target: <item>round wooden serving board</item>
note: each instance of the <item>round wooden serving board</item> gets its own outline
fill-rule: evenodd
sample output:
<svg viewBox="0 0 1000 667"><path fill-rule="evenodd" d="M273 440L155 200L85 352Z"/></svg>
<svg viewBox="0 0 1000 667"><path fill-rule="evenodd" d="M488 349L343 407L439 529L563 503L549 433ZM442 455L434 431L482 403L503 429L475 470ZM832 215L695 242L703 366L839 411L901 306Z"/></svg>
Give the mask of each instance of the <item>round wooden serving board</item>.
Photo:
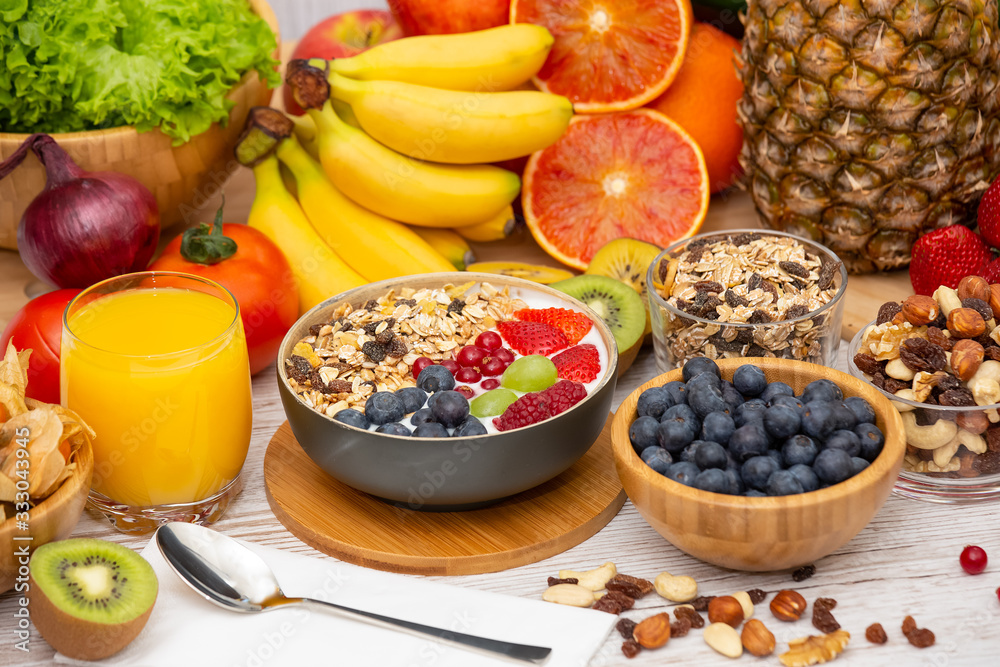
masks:
<svg viewBox="0 0 1000 667"><path fill-rule="evenodd" d="M428 575L462 575L494 572L533 563L578 545L601 530L620 510L626 498L614 467L610 436L612 420L610 416L599 438L587 453L570 469L546 483L485 508L456 512L421 512L397 507L354 489L330 477L309 458L296 441L287 421L274 433L264 457L264 473L268 502L277 519L292 533L315 549L349 563L392 572Z"/></svg>

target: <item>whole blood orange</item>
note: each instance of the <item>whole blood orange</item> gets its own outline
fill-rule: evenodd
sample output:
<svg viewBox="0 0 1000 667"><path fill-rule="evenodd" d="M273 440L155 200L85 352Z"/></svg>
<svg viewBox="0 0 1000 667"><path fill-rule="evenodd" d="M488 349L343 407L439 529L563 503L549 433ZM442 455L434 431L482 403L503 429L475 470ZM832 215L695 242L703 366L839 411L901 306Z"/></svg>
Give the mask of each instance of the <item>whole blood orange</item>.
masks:
<svg viewBox="0 0 1000 667"><path fill-rule="evenodd" d="M743 85L736 72L740 44L738 40L708 24L695 22L693 26L682 66L674 80L664 94L649 104L650 108L660 111L683 127L696 141L704 154L712 193L717 192L733 184L742 171L737 159L742 145L743 130L737 121L737 104L743 94Z"/></svg>
<svg viewBox="0 0 1000 667"><path fill-rule="evenodd" d="M670 84L680 68L692 21L692 10L689 0L512 0L510 12L511 23L522 22L545 26L554 35L554 44L545 63L534 79L540 90L565 96L572 101L577 112L606 112L638 108L659 96Z"/></svg>
<svg viewBox="0 0 1000 667"><path fill-rule="evenodd" d="M577 269L584 270L597 250L614 238L629 237L664 246L697 233L705 217L709 201L709 181L704 159L698 145L682 128L662 114L647 108L612 114L574 116L564 135L554 144L530 156L523 179L522 202L526 223L540 246L555 259Z"/></svg>

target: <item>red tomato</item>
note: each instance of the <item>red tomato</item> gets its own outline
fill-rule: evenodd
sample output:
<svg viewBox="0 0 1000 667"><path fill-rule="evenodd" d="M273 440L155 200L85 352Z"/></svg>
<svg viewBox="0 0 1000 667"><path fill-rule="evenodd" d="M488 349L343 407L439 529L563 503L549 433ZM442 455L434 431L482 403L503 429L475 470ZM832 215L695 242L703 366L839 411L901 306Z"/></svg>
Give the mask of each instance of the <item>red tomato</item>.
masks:
<svg viewBox="0 0 1000 667"><path fill-rule="evenodd" d="M150 266L150 270L175 271L193 274L215 281L230 290L238 302L247 339L251 375L267 367L275 360L278 348L285 334L298 317L298 296L290 266L280 249L261 232L244 224L227 223L222 226L222 234L236 242L236 252L215 264L201 264L186 259L181 252L182 235L174 238L165 248L161 256Z"/></svg>
<svg viewBox="0 0 1000 667"><path fill-rule="evenodd" d="M18 350L31 349L28 372L27 396L40 401L59 404L60 400L60 371L59 367L61 343L62 317L67 305L82 290L78 289L60 289L37 297L31 300L14 315L0 336L0 356L5 352L10 340Z"/></svg>

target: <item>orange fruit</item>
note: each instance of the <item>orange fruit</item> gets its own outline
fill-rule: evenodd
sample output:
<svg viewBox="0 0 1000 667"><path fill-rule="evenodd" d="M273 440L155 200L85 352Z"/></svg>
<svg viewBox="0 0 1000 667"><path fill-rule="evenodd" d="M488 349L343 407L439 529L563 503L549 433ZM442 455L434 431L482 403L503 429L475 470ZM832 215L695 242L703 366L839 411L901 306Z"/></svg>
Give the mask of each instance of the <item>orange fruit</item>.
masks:
<svg viewBox="0 0 1000 667"><path fill-rule="evenodd" d="M564 135L557 142L531 156L523 177L522 204L527 225L540 246L555 259L576 269L584 270L597 250L614 238L631 237L663 247L696 233L705 218L709 202L709 182L704 159L696 143L678 124L650 108L612 114L574 116Z"/></svg>
<svg viewBox="0 0 1000 667"><path fill-rule="evenodd" d="M738 160L743 138L742 128L737 121L737 105L745 89L736 72L740 44L738 40L710 25L696 22L693 26L682 66L676 77L664 94L648 105L673 119L692 136L702 150L708 170L711 192L718 192L733 184L742 172Z"/></svg>
<svg viewBox="0 0 1000 667"><path fill-rule="evenodd" d="M554 44L545 63L534 79L540 90L565 96L572 101L577 112L607 112L632 109L642 106L660 95L676 76L680 68L692 21L692 9L688 0L512 0L510 12L511 23L523 22L546 26L554 37Z"/></svg>

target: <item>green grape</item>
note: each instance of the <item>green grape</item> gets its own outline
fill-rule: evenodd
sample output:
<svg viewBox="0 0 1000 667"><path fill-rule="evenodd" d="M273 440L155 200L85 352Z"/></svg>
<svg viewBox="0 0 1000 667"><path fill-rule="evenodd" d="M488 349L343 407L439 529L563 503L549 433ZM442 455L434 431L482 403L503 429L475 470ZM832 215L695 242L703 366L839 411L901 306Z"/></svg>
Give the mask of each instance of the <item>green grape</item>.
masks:
<svg viewBox="0 0 1000 667"><path fill-rule="evenodd" d="M553 362L547 357L540 355L528 355L514 360L503 373L501 379L501 385L510 389L523 392L529 392L540 391L554 384L557 379L557 370Z"/></svg>
<svg viewBox="0 0 1000 667"><path fill-rule="evenodd" d="M481 418L501 415L511 403L512 404L518 397L513 391L503 388L496 388L474 398L470 403L470 411L473 416Z"/></svg>

